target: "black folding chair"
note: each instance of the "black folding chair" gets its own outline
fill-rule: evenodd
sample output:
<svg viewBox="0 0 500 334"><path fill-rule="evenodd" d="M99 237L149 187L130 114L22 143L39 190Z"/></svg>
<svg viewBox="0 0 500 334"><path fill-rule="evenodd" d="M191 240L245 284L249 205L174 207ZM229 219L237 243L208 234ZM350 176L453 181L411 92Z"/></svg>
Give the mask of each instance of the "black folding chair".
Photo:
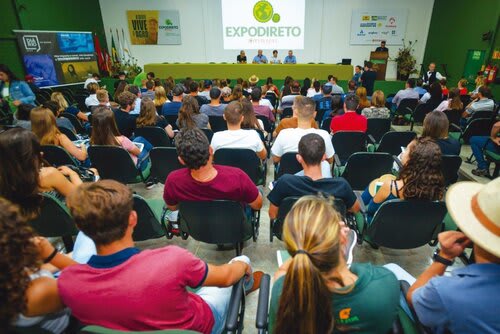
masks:
<svg viewBox="0 0 500 334"><path fill-rule="evenodd" d="M275 172L274 179L277 180L283 175L286 174L295 174L303 169L302 168L302 167L298 161L297 162L296 156L297 152L286 152L281 158L279 164L277 168L275 168Z"/></svg>
<svg viewBox="0 0 500 334"><path fill-rule="evenodd" d="M449 131L451 132L456 131L457 127L459 130L460 126L460 121L463 110L457 109L448 110L445 110L444 112L448 119L449 123Z"/></svg>
<svg viewBox="0 0 500 334"><path fill-rule="evenodd" d="M209 121L211 129L214 133L217 132L227 130L227 124L223 116L209 116Z"/></svg>
<svg viewBox="0 0 500 334"><path fill-rule="evenodd" d="M133 208L137 213L138 219L137 224L133 232L133 241L142 241L146 240L159 238L165 236L165 232L160 221L162 217L158 217L148 203L144 198L134 193L133 198Z"/></svg>
<svg viewBox="0 0 500 334"><path fill-rule="evenodd" d="M278 105L278 100L276 94L273 92L267 92L264 98L270 101L273 107L273 109L276 109Z"/></svg>
<svg viewBox="0 0 500 334"><path fill-rule="evenodd" d="M217 164L230 166L238 168L245 172L256 185L265 185L265 179L266 175L264 166L261 161L257 156L255 152L249 149L237 149L223 148L216 151L214 155L214 163Z"/></svg>
<svg viewBox="0 0 500 334"><path fill-rule="evenodd" d="M36 218L32 219L29 223L38 234L45 237L61 237L65 246L66 253L72 252L74 245L73 236L75 236L78 232L74 222L67 209L61 202L51 195L42 192L41 197L41 204L40 211Z"/></svg>
<svg viewBox="0 0 500 334"><path fill-rule="evenodd" d="M417 134L412 131L390 131L383 135L379 145L376 149L376 152L384 152L388 153L392 155L398 155L402 152L401 147L407 147L412 140L416 138Z"/></svg>
<svg viewBox="0 0 500 334"><path fill-rule="evenodd" d="M178 115L163 115L167 121L172 127L175 130L179 130L179 129L176 123L178 119ZM161 115L161 114L162 113L158 114Z"/></svg>
<svg viewBox="0 0 500 334"><path fill-rule="evenodd" d="M172 142L163 128L155 126L146 126L144 127L139 127L135 129L134 134L137 137L143 137L155 147L172 147Z"/></svg>
<svg viewBox="0 0 500 334"><path fill-rule="evenodd" d="M441 169L445 182L445 186L447 187L454 183L458 181L458 174L460 167L462 163L462 159L460 156L450 155L442 155L442 165Z"/></svg>
<svg viewBox="0 0 500 334"><path fill-rule="evenodd" d="M421 103L423 104L418 104L414 111L410 114L409 115L405 115L405 119L410 122L410 131L413 131L414 124L417 123L423 123L423 119L424 120L426 115L431 112L434 108L426 103Z"/></svg>
<svg viewBox="0 0 500 334"><path fill-rule="evenodd" d="M199 241L218 245L231 244L235 245L237 257L242 254L243 242L252 237L255 242L258 236L259 228L257 221L252 218L248 223L245 211L241 203L233 201L221 200L216 200L212 201L185 201L179 203L179 217L181 232L184 238L190 236Z"/></svg>
<svg viewBox="0 0 500 334"><path fill-rule="evenodd" d="M359 152L351 155L348 159L344 169L341 175L343 177L347 180L353 190L358 191L364 190L370 183L370 182L384 174L391 174L394 160L391 154L383 152L379 153Z"/></svg>
<svg viewBox="0 0 500 334"><path fill-rule="evenodd" d="M67 118L72 124L75 128L75 129L78 134L86 135L87 133L86 129L83 126L79 119L74 115L70 113L63 112L60 116Z"/></svg>
<svg viewBox="0 0 500 334"><path fill-rule="evenodd" d="M263 124L264 128L265 131L272 134L272 131L273 133L275 127L273 122L269 121L271 120L265 116L261 115L256 115L257 119L261 120Z"/></svg>
<svg viewBox="0 0 500 334"><path fill-rule="evenodd" d="M177 152L175 148L168 147L154 147L150 152L151 167L150 174L150 178L155 182L159 182L164 183L168 175L173 171L179 169L184 168L184 166L179 162Z"/></svg>
<svg viewBox="0 0 500 334"><path fill-rule="evenodd" d="M281 118L283 119L284 118L288 118L293 117L293 111L291 107L286 107L288 108L284 108L281 114Z"/></svg>
<svg viewBox="0 0 500 334"><path fill-rule="evenodd" d="M42 145L41 150L43 153L43 158L53 166L58 167L64 165L72 165L78 168L79 164L63 147L52 145Z"/></svg>
<svg viewBox="0 0 500 334"><path fill-rule="evenodd" d="M201 129L206 136L209 142L210 143L213 137L213 133L214 134L212 130L207 128L202 128L204 129Z"/></svg>
<svg viewBox="0 0 500 334"><path fill-rule="evenodd" d="M329 134L331 131L330 127L331 125L332 117L329 117L327 118L321 122L321 124L320 128L328 132Z"/></svg>
<svg viewBox="0 0 500 334"><path fill-rule="evenodd" d="M450 132L449 136L458 140L463 144L469 144L470 138L473 136L489 136L490 134L494 119L490 118L481 118L479 119L474 119L471 121L469 121L465 129L463 131L458 127L454 127L456 130L456 132Z"/></svg>
<svg viewBox="0 0 500 334"><path fill-rule="evenodd" d="M88 151L92 166L98 170L101 179L111 179L125 184L132 183L146 182L148 175L145 175L136 165L126 150L121 147L104 145L93 145L89 147Z"/></svg>
<svg viewBox="0 0 500 334"><path fill-rule="evenodd" d="M79 139L76 134L69 129L65 127L58 127L59 131L63 134L67 136L71 141L74 141L79 140Z"/></svg>
<svg viewBox="0 0 500 334"><path fill-rule="evenodd" d="M402 99L399 104L399 105L396 110L396 115L399 115L404 116L404 115L413 113L413 112L417 106L419 99L414 99L409 98L405 99Z"/></svg>
<svg viewBox="0 0 500 334"><path fill-rule="evenodd" d="M379 143L381 139L384 134L390 131L391 127L391 121L389 118L383 119L385 118L368 118L367 123L368 124L367 129L367 134L371 141L374 141L375 143Z"/></svg>
<svg viewBox="0 0 500 334"><path fill-rule="evenodd" d="M365 152L367 143L367 137L366 133L358 131L341 131L334 133L331 140L335 151L335 164L338 166L342 166L346 163L348 158L354 153L359 152Z"/></svg>

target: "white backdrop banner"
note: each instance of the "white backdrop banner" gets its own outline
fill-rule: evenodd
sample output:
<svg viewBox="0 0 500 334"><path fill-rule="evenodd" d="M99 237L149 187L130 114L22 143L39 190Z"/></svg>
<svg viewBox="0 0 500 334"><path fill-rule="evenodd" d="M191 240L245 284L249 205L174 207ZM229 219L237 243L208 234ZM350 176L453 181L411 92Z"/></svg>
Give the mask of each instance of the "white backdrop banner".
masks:
<svg viewBox="0 0 500 334"><path fill-rule="evenodd" d="M408 13L406 9L391 9L385 10L377 9L375 10L357 9L352 11L351 26L351 32L350 45L377 45L384 39L388 45L401 45L405 35Z"/></svg>
<svg viewBox="0 0 500 334"><path fill-rule="evenodd" d="M221 0L222 9L223 37L224 49L304 49L304 42L305 0L271 0L267 1L243 0Z"/></svg>

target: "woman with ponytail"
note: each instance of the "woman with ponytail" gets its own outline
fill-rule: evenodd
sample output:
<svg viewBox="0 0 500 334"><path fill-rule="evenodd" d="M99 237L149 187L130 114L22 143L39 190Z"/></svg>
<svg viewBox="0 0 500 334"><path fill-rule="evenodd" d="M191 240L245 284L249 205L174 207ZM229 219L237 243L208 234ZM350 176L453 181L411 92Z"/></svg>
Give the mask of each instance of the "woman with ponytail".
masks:
<svg viewBox="0 0 500 334"><path fill-rule="evenodd" d="M291 258L283 264L275 274L275 282L272 290L269 327L270 333L322 333L345 332L384 333L389 331L397 314L399 299L399 284L395 276L387 269L366 264L353 264L349 269L344 258L343 248L347 241L344 225L339 214L335 210L330 200L315 196L303 196L293 207L284 221L283 239Z"/></svg>

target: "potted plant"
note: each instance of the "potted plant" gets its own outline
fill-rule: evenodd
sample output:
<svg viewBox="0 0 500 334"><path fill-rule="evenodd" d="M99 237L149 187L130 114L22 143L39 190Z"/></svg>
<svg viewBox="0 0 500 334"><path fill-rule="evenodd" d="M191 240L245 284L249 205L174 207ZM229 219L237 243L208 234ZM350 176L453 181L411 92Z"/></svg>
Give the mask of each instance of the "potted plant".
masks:
<svg viewBox="0 0 500 334"><path fill-rule="evenodd" d="M397 64L397 80L407 81L410 75L418 72L416 68L416 59L413 54L414 50L414 47L418 40L413 41L409 41L407 45L404 39L402 39L403 47L399 49L396 58L394 59Z"/></svg>

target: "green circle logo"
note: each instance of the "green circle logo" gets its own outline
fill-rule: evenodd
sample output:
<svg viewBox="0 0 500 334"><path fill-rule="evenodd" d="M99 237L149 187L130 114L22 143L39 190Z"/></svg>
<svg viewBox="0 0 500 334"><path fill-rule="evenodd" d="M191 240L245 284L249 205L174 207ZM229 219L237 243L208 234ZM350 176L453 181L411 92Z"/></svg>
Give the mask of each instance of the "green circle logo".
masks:
<svg viewBox="0 0 500 334"><path fill-rule="evenodd" d="M273 15L272 20L274 23L278 23L280 20L280 15L276 13L276 14Z"/></svg>
<svg viewBox="0 0 500 334"><path fill-rule="evenodd" d="M267 1L259 1L254 5L253 9L253 13L254 17L258 22L265 23L273 19L274 23L279 21L279 17L279 15L277 14L273 16L273 8L271 4ZM278 20L276 21L274 19L276 15L278 17Z"/></svg>

